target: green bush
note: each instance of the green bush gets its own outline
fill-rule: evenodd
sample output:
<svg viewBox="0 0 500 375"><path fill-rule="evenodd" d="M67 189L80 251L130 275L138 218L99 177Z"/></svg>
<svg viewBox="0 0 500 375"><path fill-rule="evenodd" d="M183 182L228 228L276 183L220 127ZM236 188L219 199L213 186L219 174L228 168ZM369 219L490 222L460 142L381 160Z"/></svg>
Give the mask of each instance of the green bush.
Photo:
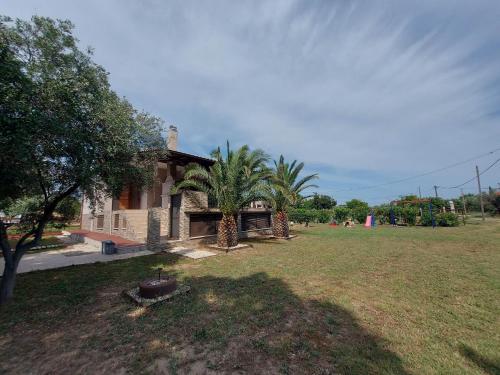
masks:
<svg viewBox="0 0 500 375"><path fill-rule="evenodd" d="M321 210L313 209L297 208L289 211L288 216L290 221L296 222L301 224L304 223L314 222L323 223L327 223L331 222L333 215L333 210Z"/></svg>
<svg viewBox="0 0 500 375"><path fill-rule="evenodd" d="M352 215L353 219L357 221L358 223L362 224L365 222L366 218L369 213L369 209L368 207L358 206L352 210Z"/></svg>
<svg viewBox="0 0 500 375"><path fill-rule="evenodd" d="M459 225L459 217L457 214L450 212L442 213L433 211L435 222L437 226L446 227L454 227ZM421 224L424 226L431 226L432 224L431 217L428 210L424 209L423 214L421 220Z"/></svg>
<svg viewBox="0 0 500 375"><path fill-rule="evenodd" d="M374 208L374 213L380 225L381 224L385 224L390 222L390 206L388 205L382 205Z"/></svg>
<svg viewBox="0 0 500 375"><path fill-rule="evenodd" d="M421 218L421 225L424 226L432 226L432 220L431 216L427 207L425 207L424 206L423 211ZM437 226L437 218L438 212L435 210L433 210L433 215Z"/></svg>
<svg viewBox="0 0 500 375"><path fill-rule="evenodd" d="M406 224L411 225L411 226L416 225L417 217L419 210L418 208L412 206L408 206L403 208L402 213L403 218Z"/></svg>
<svg viewBox="0 0 500 375"><path fill-rule="evenodd" d="M289 220L294 222L301 223L299 224L307 223L315 221L316 217L314 210L304 209L294 209L289 211L288 216Z"/></svg>
<svg viewBox="0 0 500 375"><path fill-rule="evenodd" d="M438 197L436 198L432 197L434 198L430 198L430 200L434 208L438 209L436 210L440 210L444 207L448 207L448 203L443 199Z"/></svg>
<svg viewBox="0 0 500 375"><path fill-rule="evenodd" d="M317 222L322 223L327 223L331 222L333 215L331 210L314 210L315 212L315 218Z"/></svg>
<svg viewBox="0 0 500 375"><path fill-rule="evenodd" d="M334 208L333 216L337 223L341 223L344 222L350 217L351 213L350 209L346 207L342 206L341 206Z"/></svg>
<svg viewBox="0 0 500 375"><path fill-rule="evenodd" d="M459 220L458 215L452 212L447 212L445 213L441 213L437 215L436 220L437 225L444 227L455 227L459 225Z"/></svg>

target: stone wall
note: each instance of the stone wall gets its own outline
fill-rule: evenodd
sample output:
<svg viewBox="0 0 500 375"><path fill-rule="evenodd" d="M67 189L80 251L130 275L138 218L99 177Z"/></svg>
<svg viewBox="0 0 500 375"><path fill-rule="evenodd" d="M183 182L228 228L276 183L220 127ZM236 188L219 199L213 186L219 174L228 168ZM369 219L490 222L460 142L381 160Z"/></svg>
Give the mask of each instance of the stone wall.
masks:
<svg viewBox="0 0 500 375"><path fill-rule="evenodd" d="M170 223L169 221L170 217L169 213L169 209L160 208L161 214L161 219L160 232L160 236L166 238L169 236L170 227Z"/></svg>
<svg viewBox="0 0 500 375"><path fill-rule="evenodd" d="M264 235L267 236L272 235L272 229L270 228L265 228L263 229L252 230L246 231L239 231L238 234L239 238L248 238L259 237Z"/></svg>
<svg viewBox="0 0 500 375"><path fill-rule="evenodd" d="M161 249L161 230L162 208L148 208L147 225L147 245L149 250L155 251Z"/></svg>
<svg viewBox="0 0 500 375"><path fill-rule="evenodd" d="M161 211L155 208L150 208L152 209L148 209L148 213L147 220L148 218L147 233L147 242L148 244L160 242L161 222Z"/></svg>
<svg viewBox="0 0 500 375"><path fill-rule="evenodd" d="M81 229L90 231L91 229L91 225L93 217L91 214L82 214L81 219Z"/></svg>
<svg viewBox="0 0 500 375"><path fill-rule="evenodd" d="M208 197L206 193L193 191L184 191L182 194L182 207L186 211L198 211L202 212L208 210Z"/></svg>
<svg viewBox="0 0 500 375"><path fill-rule="evenodd" d="M190 225L189 212L202 212L207 211L208 207L208 198L207 194L202 192L188 191L184 191L182 194L182 198L180 211L179 226L179 240L188 240L190 237Z"/></svg>

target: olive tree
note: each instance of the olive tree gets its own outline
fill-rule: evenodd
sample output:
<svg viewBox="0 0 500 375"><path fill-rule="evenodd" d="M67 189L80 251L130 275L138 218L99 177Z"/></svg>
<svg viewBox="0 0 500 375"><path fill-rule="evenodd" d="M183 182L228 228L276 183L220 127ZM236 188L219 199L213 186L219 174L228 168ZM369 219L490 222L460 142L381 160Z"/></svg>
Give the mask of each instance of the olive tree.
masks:
<svg viewBox="0 0 500 375"><path fill-rule="evenodd" d="M142 151L159 148L161 140L160 129L161 121L144 113L139 113L124 99L111 90L106 71L92 60L92 50L81 50L73 33L73 26L70 22L34 16L30 21L16 20L0 17L0 211L20 200L29 200L19 226L24 232L12 250L8 238L8 223L0 220L0 244L5 265L0 287L0 304L8 301L13 295L17 267L25 252L40 242L46 225L61 202L77 192L83 193L95 203L98 191L110 195L119 193L124 183L132 181L138 185L147 184L152 179L155 153Z"/></svg>

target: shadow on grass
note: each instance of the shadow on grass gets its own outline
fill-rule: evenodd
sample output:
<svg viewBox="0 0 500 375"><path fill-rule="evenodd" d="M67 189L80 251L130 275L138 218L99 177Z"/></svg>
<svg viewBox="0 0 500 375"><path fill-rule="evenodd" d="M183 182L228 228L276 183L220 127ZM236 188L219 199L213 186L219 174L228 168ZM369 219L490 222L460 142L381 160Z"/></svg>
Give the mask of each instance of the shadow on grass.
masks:
<svg viewBox="0 0 500 375"><path fill-rule="evenodd" d="M388 348L388 342L366 330L348 310L334 303L301 299L281 279L269 277L266 273L256 273L242 277L191 276L187 277L177 274L179 282L191 286L191 293L147 309L137 307L121 296L120 291L151 275L152 270L159 263L170 266L177 262L178 256L152 256L110 264L76 267L70 272L50 271L20 277L18 297L12 306L0 316L1 320L14 319L0 334L0 349L6 360L0 364L0 370L16 373L49 373L57 370L63 373L113 373L126 369L132 373L178 373L321 374L338 373L361 374L407 374L400 358Z"/></svg>
<svg viewBox="0 0 500 375"><path fill-rule="evenodd" d="M494 361L484 357L478 353L474 349L462 343L459 347L459 351L462 356L482 369L482 370L491 375L500 375L500 361L498 360Z"/></svg>
<svg viewBox="0 0 500 375"><path fill-rule="evenodd" d="M287 284L276 278L269 278L266 273L256 273L247 277L233 278L207 276L185 278L182 282L192 286L192 293L168 304L157 306L141 317L141 321L150 324L153 332L163 331L163 339L168 338L170 344L198 354L185 356L172 353L170 358L176 358L175 366L187 374L203 365L204 370L220 372L241 371L245 373L306 373L325 374L329 373L372 374L406 374L400 358L387 348L387 343L361 326L351 312L336 304L312 300L304 301L291 291ZM155 361L156 354L152 354L151 361Z"/></svg>
<svg viewBox="0 0 500 375"><path fill-rule="evenodd" d="M124 281L133 284L135 280L153 277L157 273L156 269L160 265L172 268L183 257L175 254L157 254L155 255L131 258L109 262L99 262L90 264L76 265L48 270L35 271L16 275L16 286L13 301L0 309L0 330L4 327L20 322L26 322L39 320L50 314L55 319L71 311L78 310L81 306L94 303L97 293L111 286L124 285Z"/></svg>

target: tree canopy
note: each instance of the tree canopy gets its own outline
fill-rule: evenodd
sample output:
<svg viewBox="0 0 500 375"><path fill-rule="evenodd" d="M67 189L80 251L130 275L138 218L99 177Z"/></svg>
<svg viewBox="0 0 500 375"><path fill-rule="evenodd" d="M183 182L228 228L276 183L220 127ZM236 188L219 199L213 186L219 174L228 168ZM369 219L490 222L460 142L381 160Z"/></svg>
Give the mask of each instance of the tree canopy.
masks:
<svg viewBox="0 0 500 375"><path fill-rule="evenodd" d="M110 87L105 69L92 61L92 50L80 50L71 22L35 16L30 21L16 20L0 17L0 209L10 206L18 199L31 198L30 210L26 214L27 232L17 243L15 252L11 252L5 224L0 221L0 241L6 266L2 282L1 301L10 296L5 285L25 251L40 240L45 226L61 201L79 191L94 201L98 199L97 190L106 194L118 194L127 181L141 186L152 180L155 152L162 144L160 119L136 111L127 100L118 96Z"/></svg>
<svg viewBox="0 0 500 375"><path fill-rule="evenodd" d="M335 199L330 196L316 193L311 197L306 199L301 202L300 206L307 209L319 209L317 210L326 209L331 209L335 207L337 203Z"/></svg>
<svg viewBox="0 0 500 375"><path fill-rule="evenodd" d="M369 206L368 203L358 199L351 199L351 200L346 202L345 205L351 210L360 208L367 209L368 209Z"/></svg>

